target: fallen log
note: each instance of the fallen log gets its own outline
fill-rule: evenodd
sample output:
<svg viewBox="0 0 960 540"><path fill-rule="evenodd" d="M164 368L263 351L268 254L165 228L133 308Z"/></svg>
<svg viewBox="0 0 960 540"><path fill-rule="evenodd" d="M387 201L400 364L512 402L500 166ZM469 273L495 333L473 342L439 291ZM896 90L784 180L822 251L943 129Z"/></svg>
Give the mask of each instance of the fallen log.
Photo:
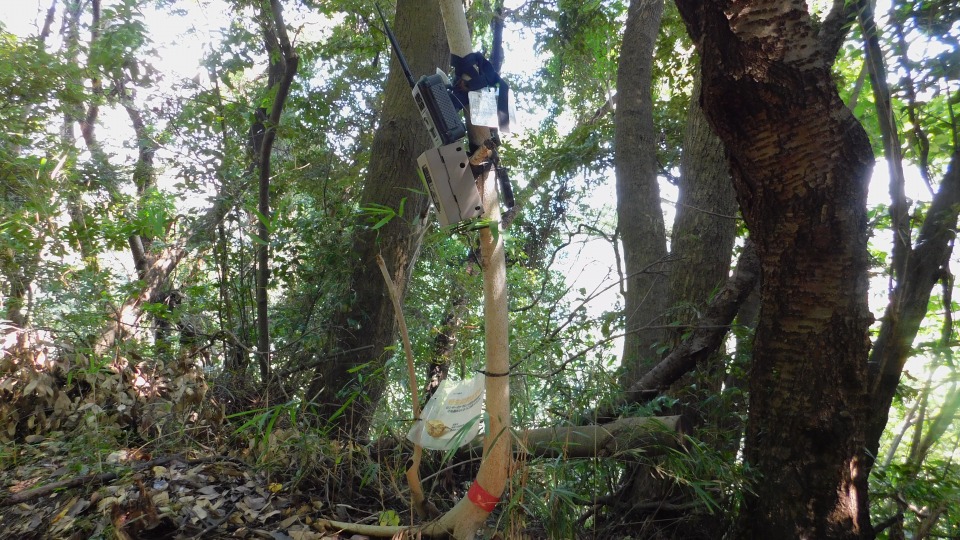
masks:
<svg viewBox="0 0 960 540"><path fill-rule="evenodd" d="M557 458L615 457L626 454L630 451L640 450L648 454L657 454L667 448L678 448L684 431L681 416L666 416L664 417L633 417L621 418L605 424L578 426L557 426L524 430L514 434L518 446L517 451L524 451L531 456ZM482 435L465 448L467 452L479 451L484 443Z"/></svg>

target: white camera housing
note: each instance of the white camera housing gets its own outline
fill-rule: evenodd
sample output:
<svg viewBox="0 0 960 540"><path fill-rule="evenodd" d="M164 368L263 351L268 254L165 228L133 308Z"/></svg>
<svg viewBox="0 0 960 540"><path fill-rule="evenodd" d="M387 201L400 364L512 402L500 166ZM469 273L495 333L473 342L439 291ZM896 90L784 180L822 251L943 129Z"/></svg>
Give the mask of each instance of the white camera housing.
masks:
<svg viewBox="0 0 960 540"><path fill-rule="evenodd" d="M448 226L483 216L483 206L464 146L460 141L446 145L433 148L420 155L417 160L419 174L438 212L438 217L442 226Z"/></svg>

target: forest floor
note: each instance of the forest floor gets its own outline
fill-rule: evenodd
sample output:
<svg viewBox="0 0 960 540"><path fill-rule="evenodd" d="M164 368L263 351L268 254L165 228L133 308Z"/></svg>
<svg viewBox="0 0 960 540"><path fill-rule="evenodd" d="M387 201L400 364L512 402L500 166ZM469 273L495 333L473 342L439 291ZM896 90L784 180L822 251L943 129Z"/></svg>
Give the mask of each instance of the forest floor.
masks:
<svg viewBox="0 0 960 540"><path fill-rule="evenodd" d="M360 540L366 537L343 533L326 520L357 524L390 525L413 524L408 491L402 478L412 447L396 434L382 433L375 445L345 442L306 424L290 403L275 404L243 378L209 380L196 366L182 362L157 363L132 354L95 365L82 356L48 346L31 336L32 342L0 356L0 540L63 539L182 539L257 538L277 540ZM424 460L423 477L433 474L433 501L440 507L450 507L464 493L458 475L449 467L443 472L439 457ZM470 480L476 460L470 459L462 474Z"/></svg>
<svg viewBox="0 0 960 540"><path fill-rule="evenodd" d="M365 540L366 536L347 533L331 525L328 520L367 525L415 524L397 467L409 457L405 443L372 446L343 445L278 428L267 452L259 452L256 440L242 451L215 452L211 446L206 451L194 440L190 451L152 454L140 448L104 448L103 440L93 441L90 428L79 433L51 432L47 437L31 436L21 443L4 445L0 455L0 539L20 540L47 539L172 539ZM471 471L448 467L432 485L454 486L454 476L471 475ZM453 499L464 494L444 489L441 499ZM341 452L330 451L336 445Z"/></svg>
<svg viewBox="0 0 960 540"><path fill-rule="evenodd" d="M323 518L355 523L399 524L401 518L395 511L383 509L383 501L357 493L326 493L311 483L296 484L262 466L226 455L176 454L153 456L140 450L122 449L103 454L77 455L77 446L54 436L7 448L0 480L0 539L119 539L250 538L307 540L357 538L326 526Z"/></svg>

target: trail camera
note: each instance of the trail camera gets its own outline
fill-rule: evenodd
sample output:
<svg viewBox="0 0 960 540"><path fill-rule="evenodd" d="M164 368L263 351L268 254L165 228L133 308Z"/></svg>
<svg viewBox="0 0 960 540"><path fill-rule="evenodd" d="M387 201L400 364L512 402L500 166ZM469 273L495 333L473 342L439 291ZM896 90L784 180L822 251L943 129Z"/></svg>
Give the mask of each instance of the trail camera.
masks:
<svg viewBox="0 0 960 540"><path fill-rule="evenodd" d="M378 4L376 8L385 28L385 30L403 71L411 87L411 92L422 119L433 141L435 147L451 144L461 140L466 134L466 129L452 100L450 81L445 73L438 68L436 74L421 77L419 81L415 81L396 40Z"/></svg>
<svg viewBox="0 0 960 540"><path fill-rule="evenodd" d="M438 212L439 221L443 227L479 217L483 214L482 204L469 163L468 157L463 144L457 142L428 150L418 157L418 170L423 181Z"/></svg>

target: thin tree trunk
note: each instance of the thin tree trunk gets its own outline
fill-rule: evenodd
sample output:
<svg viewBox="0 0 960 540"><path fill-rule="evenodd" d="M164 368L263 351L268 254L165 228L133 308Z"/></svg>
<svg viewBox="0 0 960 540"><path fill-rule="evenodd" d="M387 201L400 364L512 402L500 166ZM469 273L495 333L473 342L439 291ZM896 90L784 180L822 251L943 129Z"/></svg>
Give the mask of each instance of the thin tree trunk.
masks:
<svg viewBox="0 0 960 540"><path fill-rule="evenodd" d="M467 496L457 503L452 510L439 519L438 526L451 532L459 540L472 540L506 489L509 468L512 462L512 441L510 407L509 321L504 242L501 226L500 203L497 192L495 171L491 169L482 176L478 182L484 206L484 214L491 222L491 226L480 230L481 269L483 273L484 309L484 342L486 362L485 393L485 407L487 415L483 448L483 460ZM441 0L440 7L451 53L463 58L472 51L471 42L463 6L459 0ZM470 143L479 147L490 139L490 129L469 125Z"/></svg>
<svg viewBox="0 0 960 540"><path fill-rule="evenodd" d="M880 439L886 426L890 408L904 367L923 319L927 312L931 291L943 274L951 257L960 208L960 149L953 154L947 171L931 204L914 246L907 253L904 272L896 284L889 304L883 316L879 333L870 354L870 415L866 437L867 456L876 456L879 449ZM872 466L872 458L868 463Z"/></svg>
<svg viewBox="0 0 960 540"><path fill-rule="evenodd" d="M142 280L142 287L139 292L132 294L118 307L107 326L100 332L94 346L96 354L104 354L118 342L130 336L132 331L140 327L144 313L143 308L146 303L153 301L163 289L172 273L186 256L203 248L209 248L215 241L215 233L218 225L235 203L230 197L223 197L194 222L188 232L159 251L148 255L148 264Z"/></svg>
<svg viewBox="0 0 960 540"><path fill-rule="evenodd" d="M636 459L630 450L643 449L647 457L660 454L670 449L678 450L685 427L680 416L665 416L661 417L625 417L606 424L578 426L554 426L517 431L518 450L532 456L552 458L565 458L608 457L619 458L629 462ZM487 437L482 436L463 448L456 454L464 458L482 447ZM631 504L635 501L624 501Z"/></svg>
<svg viewBox="0 0 960 540"><path fill-rule="evenodd" d="M902 152L896 122L892 109L891 92L886 80L887 72L883 55L879 42L878 30L874 19L873 0L857 0L857 19L863 35L865 64L873 90L875 107L877 112L884 152L890 175L889 191L891 202L889 210L893 228L892 269L892 279L902 280L911 243L910 241L911 229L909 217L909 206L906 199Z"/></svg>
<svg viewBox="0 0 960 540"><path fill-rule="evenodd" d="M113 315L109 324L99 335L93 348L96 355L104 355L120 341L134 334L139 327L144 314L143 307L146 303L153 301L163 289L171 272L188 252L182 242L168 247L158 254L150 256L149 264L145 267L141 281L143 285L138 293L130 296L117 310Z"/></svg>
<svg viewBox="0 0 960 540"><path fill-rule="evenodd" d="M614 151L617 186L618 233L622 243L625 268L624 313L625 335L621 361L623 386L628 389L653 369L661 358L660 346L665 346L671 334L661 329L667 321L664 316L670 303L668 270L665 226L660 201L657 155L658 136L653 119L653 63L664 5L663 0L631 0L623 35L617 74L617 101L614 113ZM638 462L624 474L624 496L616 499L611 512L619 522L636 520L635 503L641 500L662 500L673 484L651 473L654 464Z"/></svg>
<svg viewBox="0 0 960 540"><path fill-rule="evenodd" d="M77 231L77 247L80 251L81 259L86 268L95 272L99 271L96 245L91 239L91 226L88 222L85 204L81 195L82 186L77 183L66 188L67 206L72 225ZM79 19L81 12L81 6L79 2L75 2L65 7L61 29L61 35L64 43L63 47L66 63L78 64L79 46ZM60 134L60 142L68 155L76 156L76 135L74 129L77 118L74 113L68 112L64 114Z"/></svg>
<svg viewBox="0 0 960 540"><path fill-rule="evenodd" d="M272 218L270 207L270 186L272 150L281 116L299 63L299 58L293 49L288 37L279 0L270 0L270 14L262 4L263 36L270 63L267 92L273 94L270 110L261 113L265 120L258 158L258 206L259 214L257 233L259 240L256 251L257 270L256 275L257 340L257 357L262 381L267 381L270 373L270 331L268 307L269 265L270 222Z"/></svg>
<svg viewBox="0 0 960 540"><path fill-rule="evenodd" d="M95 353L104 354L120 340L127 338L141 326L144 304L154 301L163 290L172 272L189 252L201 246L207 247L214 242L217 226L234 204L233 197L223 196L192 225L191 229L181 238L171 240L160 252L151 252L139 235L132 235L129 240L139 278L143 285L139 292L131 295L118 307L110 322L100 333L94 345ZM269 159L277 125L296 69L297 59L291 48L284 29L273 42L281 52L284 69L276 81L279 86L270 111L258 158L258 162L269 178ZM151 176L154 150L147 141L139 141L140 155L133 177L139 194L143 195L153 183ZM95 126L99 108L92 104L81 121L81 133L88 148L100 165L107 167L109 163L95 136ZM130 101L124 103L139 138L147 133L142 118ZM271 0L271 12L281 29L283 23L278 0ZM99 79L94 78L94 90L103 89ZM112 196L116 194L116 186L108 186ZM97 32L94 28L92 40L96 38ZM94 8L98 10L99 2L95 1Z"/></svg>
<svg viewBox="0 0 960 540"><path fill-rule="evenodd" d="M104 354L119 338L134 334L139 329L143 303L152 301L162 289L167 276L151 285L148 281L162 275L156 271L166 267L171 260L179 261L176 248L168 249L154 257L148 256L147 248L149 241L141 237L139 233L133 233L127 238L138 279L147 283L145 289L151 293L141 300L139 293L130 298L120 306L112 321L100 335L94 345L94 350L99 354ZM102 176L107 195L113 203L120 203L119 178L97 136L96 131L100 108L104 93L100 67L91 63L87 67L90 74L91 98L85 112L67 114L62 132L65 139L72 139L72 122L78 122L82 138ZM150 143L142 116L133 104L132 96L126 96L123 81L116 81L120 95L119 102L125 107L138 140L137 145L140 150L133 177L137 187L138 196L142 199L153 180L153 158L155 150ZM83 4L75 3L65 16L66 47L70 58L76 60L79 47L79 21ZM95 46L100 34L101 1L93 0L90 5L91 15L89 48ZM70 214L80 226L86 227L82 200L75 196ZM81 243L81 251L84 255L87 263L97 267L93 251Z"/></svg>
<svg viewBox="0 0 960 540"><path fill-rule="evenodd" d="M466 308L468 300L466 293L454 278L451 282L451 305L439 326L439 331L434 341L434 345L427 367L427 380L423 398L424 404L431 397L443 380L447 377L453 352L457 342L457 335L463 323L463 313ZM503 9L503 0L498 0L495 5L493 16L490 23L492 38L492 49L490 61L495 71L500 72L504 58L502 42L504 26ZM463 264L465 273L472 275L475 271L473 249Z"/></svg>
<svg viewBox="0 0 960 540"><path fill-rule="evenodd" d="M23 328L28 325L30 312L30 289L40 261L40 249L32 250L19 250L5 247L0 249L0 271L8 283L7 297L3 299L6 309L6 318L16 326ZM16 192L26 188L15 178L3 178L4 185L0 193L5 204L11 204L14 208L18 207L21 195ZM47 11L42 28L36 39L41 48L46 45L46 40L50 35L56 10L56 0L54 0ZM20 156L23 147L15 140L3 153L6 159L17 160ZM26 126L34 109L33 103L26 103L20 114L21 123ZM12 132L23 128L7 126Z"/></svg>

